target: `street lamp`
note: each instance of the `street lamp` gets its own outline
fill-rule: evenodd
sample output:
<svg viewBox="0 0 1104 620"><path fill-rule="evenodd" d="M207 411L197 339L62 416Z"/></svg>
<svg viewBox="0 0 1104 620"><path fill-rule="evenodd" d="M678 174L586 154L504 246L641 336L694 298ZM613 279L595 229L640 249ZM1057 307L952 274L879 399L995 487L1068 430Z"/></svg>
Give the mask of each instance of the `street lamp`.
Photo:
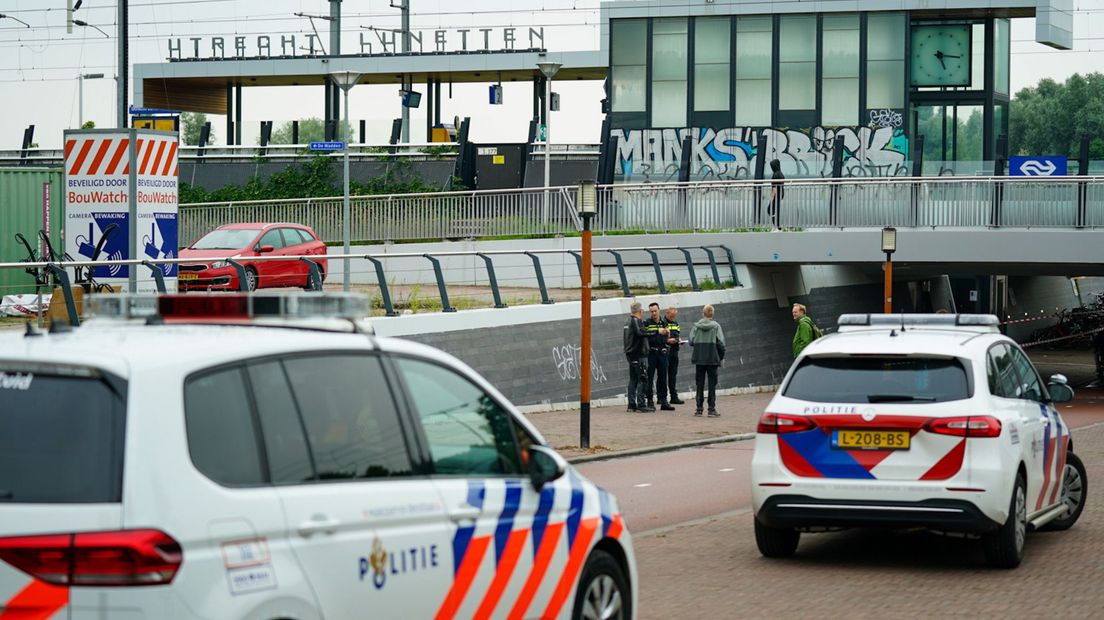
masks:
<svg viewBox="0 0 1104 620"><path fill-rule="evenodd" d="M78 76L78 92L79 96L78 113L78 128L83 128L83 81L86 79L100 79L104 77L104 73L90 73L88 74L82 74Z"/></svg>
<svg viewBox="0 0 1104 620"><path fill-rule="evenodd" d="M550 158L550 115L551 81L563 64L557 62L544 61L536 63L545 78L544 109L545 126L544 131L544 185L543 220L546 224L549 218Z"/></svg>
<svg viewBox="0 0 1104 620"><path fill-rule="evenodd" d="M591 350L591 284L592 256L591 251L592 239L590 226L592 217L596 214L597 202L597 186L594 180L583 180L579 182L576 199L577 210L583 222L581 267L581 343L582 353L580 357L580 446L585 449L590 448Z"/></svg>
<svg viewBox="0 0 1104 620"><path fill-rule="evenodd" d="M344 120L341 134L345 142L344 148L343 177L343 213L342 217L343 243L343 251L345 255L343 271L343 291L348 292L351 286L351 263L349 258L350 250L350 218L349 175L349 147L348 140L349 118L349 92L362 76L358 73L349 71L331 72L330 79L344 92Z"/></svg>
<svg viewBox="0 0 1104 620"><path fill-rule="evenodd" d="M892 255L896 250L897 240L897 232L895 228L891 227L886 227L882 229L881 242L881 249L885 254L886 258L884 270L884 313L888 314L892 313Z"/></svg>

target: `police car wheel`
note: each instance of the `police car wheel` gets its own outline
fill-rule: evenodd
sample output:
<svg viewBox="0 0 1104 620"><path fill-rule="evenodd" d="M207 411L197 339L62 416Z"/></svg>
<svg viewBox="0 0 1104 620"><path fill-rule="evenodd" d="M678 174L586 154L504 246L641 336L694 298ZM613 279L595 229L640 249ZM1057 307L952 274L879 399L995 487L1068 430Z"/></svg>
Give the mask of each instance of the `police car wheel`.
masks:
<svg viewBox="0 0 1104 620"><path fill-rule="evenodd" d="M1084 508L1087 492L1087 477L1085 468L1081 460L1076 454L1069 452L1066 457L1066 461L1062 477L1059 500L1068 507L1066 515L1050 522L1039 529L1045 531L1059 531L1068 529L1074 525L1079 518Z"/></svg>
<svg viewBox="0 0 1104 620"><path fill-rule="evenodd" d="M1011 496L1009 512L1006 522L995 531L984 535L982 541L986 558L990 565L996 568L1004 568L1009 569L1018 567L1023 560L1026 531L1027 504L1026 497L1026 485L1022 475L1018 475Z"/></svg>
<svg viewBox="0 0 1104 620"><path fill-rule="evenodd" d="M573 620L619 620L633 617L631 593L624 572L616 560L607 552L595 549L590 556L580 579L572 616Z"/></svg>
<svg viewBox="0 0 1104 620"><path fill-rule="evenodd" d="M800 540L800 532L793 528L781 528L771 527L763 524L756 518L754 521L756 542L759 550L762 555L769 558L781 558L793 556Z"/></svg>

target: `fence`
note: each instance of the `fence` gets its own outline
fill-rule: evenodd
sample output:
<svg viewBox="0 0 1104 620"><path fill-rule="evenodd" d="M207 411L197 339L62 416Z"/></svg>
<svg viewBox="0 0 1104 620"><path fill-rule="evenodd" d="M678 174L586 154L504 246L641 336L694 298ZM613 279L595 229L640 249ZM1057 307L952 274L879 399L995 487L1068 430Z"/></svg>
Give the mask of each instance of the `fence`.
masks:
<svg viewBox="0 0 1104 620"><path fill-rule="evenodd" d="M598 213L593 225L596 232L728 231L771 227L768 205L775 186L784 192L779 215L781 227L802 229L868 227L988 227L1061 228L1104 226L1104 176L1052 178L1016 177L973 177L905 178L667 183L601 186ZM371 241L569 234L579 230L574 187L427 193L353 197L351 204L350 225L352 240ZM312 226L326 242L341 241L341 197L326 198L185 205L181 206L181 238L189 240L225 223L292 221Z"/></svg>

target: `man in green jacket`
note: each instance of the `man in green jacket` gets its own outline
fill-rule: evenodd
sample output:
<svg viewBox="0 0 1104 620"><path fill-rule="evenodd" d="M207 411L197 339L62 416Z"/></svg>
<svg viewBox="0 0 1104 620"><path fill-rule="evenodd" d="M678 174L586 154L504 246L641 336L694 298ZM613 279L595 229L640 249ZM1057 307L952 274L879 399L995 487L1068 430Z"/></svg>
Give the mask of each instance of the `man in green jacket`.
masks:
<svg viewBox="0 0 1104 620"><path fill-rule="evenodd" d="M691 362L695 365L696 405L695 416L702 416L705 400L705 387L708 379L708 417L720 417L716 407L716 388L718 380L718 369L725 356L725 346L723 330L714 319L714 306L706 305L703 309L703 317L692 326L689 342L692 348Z"/></svg>
<svg viewBox="0 0 1104 620"><path fill-rule="evenodd" d="M796 359L803 349L818 336L816 327L811 317L807 316L806 306L796 303L792 307L792 315L795 322L797 322L797 328L793 338L792 347L793 357Z"/></svg>

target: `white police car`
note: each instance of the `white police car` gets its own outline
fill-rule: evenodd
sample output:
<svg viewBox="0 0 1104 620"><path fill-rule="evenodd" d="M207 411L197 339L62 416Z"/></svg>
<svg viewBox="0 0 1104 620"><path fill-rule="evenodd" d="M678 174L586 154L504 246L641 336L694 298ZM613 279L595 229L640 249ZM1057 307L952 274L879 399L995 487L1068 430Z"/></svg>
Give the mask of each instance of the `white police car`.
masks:
<svg viewBox="0 0 1104 620"><path fill-rule="evenodd" d="M163 297L157 302L117 295L97 303L131 320L96 319L73 331L0 335L0 618L247 618L251 619L378 618L631 618L635 608L637 575L631 541L614 498L578 474L544 443L540 435L495 388L458 360L428 346L366 334L355 321L317 317L318 311L365 317L366 303L347 297L310 294L289 298L236 295ZM288 323L287 312L316 318Z"/></svg>
<svg viewBox="0 0 1104 620"><path fill-rule="evenodd" d="M794 554L801 532L848 527L927 527L939 531L971 533L980 537L989 563L1011 569L1021 562L1028 529L1067 529L1077 521L1084 507L1087 480L1084 466L1074 453L1069 430L1054 404L1071 400L1073 391L1059 374L1046 386L1023 351L1011 340L999 333L997 317L989 315L842 315L838 333L813 341L795 362L759 422L752 467L752 485L756 540L761 553L771 558Z"/></svg>

